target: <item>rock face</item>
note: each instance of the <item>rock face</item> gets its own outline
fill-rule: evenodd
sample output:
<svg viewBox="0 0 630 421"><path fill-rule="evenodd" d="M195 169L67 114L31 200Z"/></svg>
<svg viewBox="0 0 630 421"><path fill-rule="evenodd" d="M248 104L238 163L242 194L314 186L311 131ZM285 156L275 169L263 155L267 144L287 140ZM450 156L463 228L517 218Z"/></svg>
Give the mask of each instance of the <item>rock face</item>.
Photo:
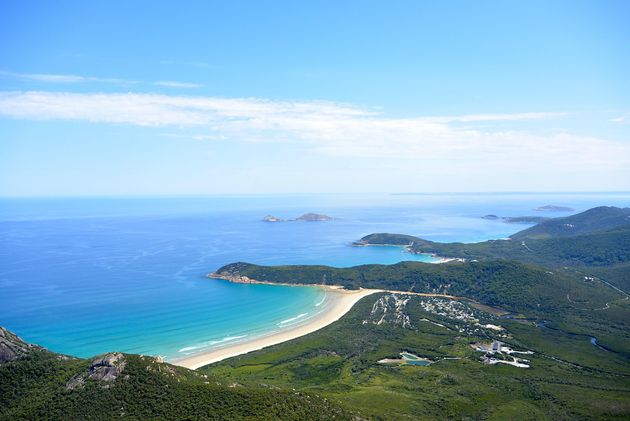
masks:
<svg viewBox="0 0 630 421"><path fill-rule="evenodd" d="M372 323L377 325L386 324L390 324L406 328L410 328L412 327L409 315L405 311L406 306L409 301L409 297L400 296L395 294L390 294L380 298L374 303L369 317L361 322L364 324Z"/></svg>
<svg viewBox="0 0 630 421"><path fill-rule="evenodd" d="M93 359L87 372L74 376L66 385L66 389L71 390L83 386L88 379L89 379L101 382L106 382L100 386L104 388L109 388L109 383L113 381L123 372L126 365L126 361L124 355L120 353L109 353Z"/></svg>
<svg viewBox="0 0 630 421"><path fill-rule="evenodd" d="M241 270L245 269L250 266L250 264L241 262L237 262L224 266L220 268L215 272L208 274L209 277L213 278L226 280L235 283L243 283L247 284L262 283L254 279L251 279L247 276L241 274Z"/></svg>
<svg viewBox="0 0 630 421"><path fill-rule="evenodd" d="M0 327L0 363L4 362L13 361L27 354L32 349L36 347L25 342L16 335L2 327Z"/></svg>
<svg viewBox="0 0 630 421"><path fill-rule="evenodd" d="M335 219L327 215L312 213L306 213L296 219L298 221L330 221Z"/></svg>

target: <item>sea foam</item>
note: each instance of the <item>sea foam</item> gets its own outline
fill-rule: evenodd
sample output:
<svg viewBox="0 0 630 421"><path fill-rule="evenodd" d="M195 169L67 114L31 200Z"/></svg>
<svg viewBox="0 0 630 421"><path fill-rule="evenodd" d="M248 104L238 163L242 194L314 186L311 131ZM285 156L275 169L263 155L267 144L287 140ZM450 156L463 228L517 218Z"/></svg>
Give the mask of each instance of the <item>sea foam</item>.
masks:
<svg viewBox="0 0 630 421"><path fill-rule="evenodd" d="M309 314L307 313L302 313L297 316L284 320L278 323L278 326L283 326L294 321L304 317L305 316Z"/></svg>

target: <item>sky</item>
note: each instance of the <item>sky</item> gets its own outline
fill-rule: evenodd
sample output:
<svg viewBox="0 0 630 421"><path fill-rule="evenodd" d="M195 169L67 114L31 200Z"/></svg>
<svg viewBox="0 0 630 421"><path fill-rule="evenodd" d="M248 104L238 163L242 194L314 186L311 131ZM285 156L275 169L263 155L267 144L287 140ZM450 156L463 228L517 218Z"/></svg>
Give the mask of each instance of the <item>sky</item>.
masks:
<svg viewBox="0 0 630 421"><path fill-rule="evenodd" d="M630 1L618 1L329 1L306 2L286 1L119 1L97 2L3 0L0 4L0 196L75 196L254 194L372 192L630 191Z"/></svg>

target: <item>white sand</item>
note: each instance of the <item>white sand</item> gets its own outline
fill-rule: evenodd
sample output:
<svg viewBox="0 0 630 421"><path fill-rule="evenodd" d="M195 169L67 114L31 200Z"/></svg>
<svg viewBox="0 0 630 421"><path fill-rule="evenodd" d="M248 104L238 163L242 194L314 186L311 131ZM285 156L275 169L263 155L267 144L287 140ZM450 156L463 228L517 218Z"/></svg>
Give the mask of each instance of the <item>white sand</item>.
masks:
<svg viewBox="0 0 630 421"><path fill-rule="evenodd" d="M369 289L364 289L353 291L348 291L333 287L326 287L330 303L324 311L303 324L285 328L281 331L244 342L216 349L174 361L171 363L191 369L195 369L228 358L247 353L303 336L316 331L336 321L349 311L358 301L364 297L383 290Z"/></svg>

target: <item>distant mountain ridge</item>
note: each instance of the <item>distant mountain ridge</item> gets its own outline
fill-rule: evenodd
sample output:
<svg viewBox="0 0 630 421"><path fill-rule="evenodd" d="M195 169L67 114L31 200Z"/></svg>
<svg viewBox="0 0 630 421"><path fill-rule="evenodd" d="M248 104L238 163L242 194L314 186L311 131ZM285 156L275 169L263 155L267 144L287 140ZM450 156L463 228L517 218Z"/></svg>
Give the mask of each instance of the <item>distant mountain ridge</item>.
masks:
<svg viewBox="0 0 630 421"><path fill-rule="evenodd" d="M533 209L534 211L549 212L567 212L574 211L574 209L570 207L553 205L545 205Z"/></svg>
<svg viewBox="0 0 630 421"><path fill-rule="evenodd" d="M509 237L514 240L535 239L546 239L558 237L568 237L607 231L612 229L630 225L630 208L624 208L601 206L571 216L556 218L544 219L534 226L518 232ZM358 245L402 245L409 246L423 244L440 244L435 242L411 235L387 233L374 233L363 237L353 244Z"/></svg>

